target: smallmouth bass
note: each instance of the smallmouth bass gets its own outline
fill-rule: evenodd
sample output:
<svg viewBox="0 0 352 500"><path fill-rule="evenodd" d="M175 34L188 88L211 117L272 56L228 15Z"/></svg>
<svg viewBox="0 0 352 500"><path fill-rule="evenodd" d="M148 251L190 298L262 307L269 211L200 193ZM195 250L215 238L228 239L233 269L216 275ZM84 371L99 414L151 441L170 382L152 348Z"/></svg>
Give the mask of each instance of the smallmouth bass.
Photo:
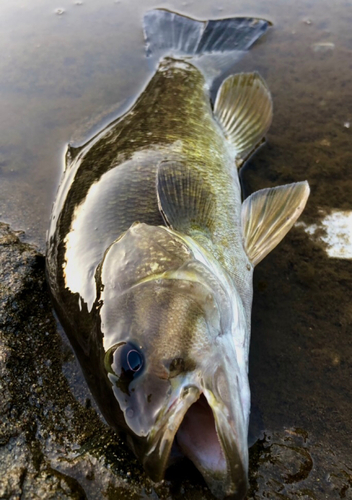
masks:
<svg viewBox="0 0 352 500"><path fill-rule="evenodd" d="M109 425L126 435L127 441L153 480L161 480L171 460L184 455L194 462L216 498L243 499L247 490L248 456L247 436L250 407L248 368L253 269L282 239L302 212L309 194L307 182L260 190L242 202L238 170L263 140L272 120L272 100L265 82L257 73L231 75L222 81L212 107L209 88L229 66L265 32L269 23L261 19L239 18L201 22L164 10L152 10L145 15L144 26L149 58L159 64L156 72L132 108L80 148L68 147L65 172L55 201L47 242L47 275L56 311L76 353L92 393Z"/></svg>

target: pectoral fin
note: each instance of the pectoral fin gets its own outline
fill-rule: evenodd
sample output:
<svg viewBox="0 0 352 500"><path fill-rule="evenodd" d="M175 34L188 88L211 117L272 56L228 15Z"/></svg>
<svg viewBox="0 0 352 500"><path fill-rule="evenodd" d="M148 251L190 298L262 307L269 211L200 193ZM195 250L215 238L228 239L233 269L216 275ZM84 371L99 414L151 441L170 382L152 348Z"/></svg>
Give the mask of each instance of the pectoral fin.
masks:
<svg viewBox="0 0 352 500"><path fill-rule="evenodd" d="M283 238L291 228L302 212L306 204L310 191L308 181L302 182L261 190L254 193L245 200L242 205L242 227L245 249L248 256L253 265L257 265Z"/></svg>
<svg viewBox="0 0 352 500"><path fill-rule="evenodd" d="M215 115L218 119L224 131L225 135L234 148L235 152L237 166L240 167L245 159L259 146L270 126L272 119L272 102L270 93L264 81L258 73L243 73L230 76L223 82L218 92L215 103L214 110Z"/></svg>
<svg viewBox="0 0 352 500"><path fill-rule="evenodd" d="M167 225L176 230L188 234L191 230L211 231L215 222L215 200L210 187L200 173L183 162L179 161L165 161L160 164L157 173L157 194L159 209Z"/></svg>

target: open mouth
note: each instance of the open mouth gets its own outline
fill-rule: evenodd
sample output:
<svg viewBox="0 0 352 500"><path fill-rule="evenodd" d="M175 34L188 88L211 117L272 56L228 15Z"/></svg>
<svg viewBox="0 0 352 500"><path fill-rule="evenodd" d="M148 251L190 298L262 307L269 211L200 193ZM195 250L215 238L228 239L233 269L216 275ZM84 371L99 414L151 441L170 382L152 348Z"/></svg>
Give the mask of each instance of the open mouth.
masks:
<svg viewBox="0 0 352 500"><path fill-rule="evenodd" d="M202 473L206 470L213 471L213 473L226 473L226 460L219 439L216 429L213 413L204 395L202 393L200 398L188 409L176 434L175 441L183 455L189 458Z"/></svg>
<svg viewBox="0 0 352 500"><path fill-rule="evenodd" d="M217 499L231 498L238 500L244 497L247 487L247 441L245 437L241 438L241 411L232 411L223 404L214 400L212 394L206 390L202 394L195 386L186 392L186 397L177 399L177 403L170 405L169 410L165 413L156 433L149 438L149 445L144 456L144 466L147 472L154 481L159 481L164 477L165 469L183 457L189 458L194 465L202 475L209 488Z"/></svg>

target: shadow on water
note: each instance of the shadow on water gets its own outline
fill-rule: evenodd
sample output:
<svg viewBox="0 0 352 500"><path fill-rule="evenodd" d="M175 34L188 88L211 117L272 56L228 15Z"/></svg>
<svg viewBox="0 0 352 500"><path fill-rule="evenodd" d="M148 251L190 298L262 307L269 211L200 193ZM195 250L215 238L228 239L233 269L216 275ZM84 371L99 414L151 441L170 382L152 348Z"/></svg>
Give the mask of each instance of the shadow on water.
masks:
<svg viewBox="0 0 352 500"><path fill-rule="evenodd" d="M42 252L50 209L61 173L61 158L66 142L78 142L104 125L142 88L148 76L140 27L143 9L161 5L200 18L246 15L262 16L274 21L274 28L238 66L237 71L258 70L265 78L274 98L274 121L266 143L248 163L241 176L246 195L260 188L308 179L312 192L302 220L312 224L332 209L351 210L352 174L352 128L351 51L352 2L342 0L336 3L303 1L295 2L221 2L145 2L142 8L139 2L67 2L49 5L39 0L27 4L16 2L1 7L1 41L4 56L0 64L0 219L26 231L26 240L36 243ZM255 270L250 375L252 393L250 498L279 498L330 499L351 498L352 492L352 372L351 305L352 261L328 258L322 244L297 226ZM211 498L197 472L185 464L171 470L165 483L154 489L127 450L100 421L93 408L87 409L89 394L84 388L78 367L57 335L43 283L43 260L33 251L5 232L2 249L3 261L12 264L1 272L7 281L6 306L13 309L3 317L1 340L5 371L1 374L9 389L3 398L1 431L0 452L7 471L16 469L18 492L51 480L54 498L92 498L102 490L107 498ZM20 263L27 281L21 290L16 290L15 268ZM12 258L3 250L16 245ZM5 482L0 480L0 492L7 491ZM186 479L180 484L174 479L182 475ZM21 313L16 316L16 303Z"/></svg>

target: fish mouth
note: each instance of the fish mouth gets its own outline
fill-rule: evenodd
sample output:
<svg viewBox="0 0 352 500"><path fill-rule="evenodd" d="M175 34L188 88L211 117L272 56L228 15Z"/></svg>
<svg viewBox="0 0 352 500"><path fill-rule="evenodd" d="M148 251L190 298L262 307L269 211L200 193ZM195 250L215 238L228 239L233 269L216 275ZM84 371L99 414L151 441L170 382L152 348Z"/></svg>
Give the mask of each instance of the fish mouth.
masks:
<svg viewBox="0 0 352 500"><path fill-rule="evenodd" d="M217 401L209 390L192 386L184 389L183 394L172 402L157 423L153 432L148 436L146 446L142 452L144 468L153 481L157 482L163 479L165 471L169 464L170 453L173 446L180 450L183 455L191 460L202 475L209 488L217 499L243 500L247 490L248 455L247 440L247 435L241 435L241 425L236 425L229 409Z"/></svg>
<svg viewBox="0 0 352 500"><path fill-rule="evenodd" d="M236 500L244 499L247 489L247 462L248 458L247 437L244 444L239 437L238 432L231 424L231 417L218 405L210 405L206 396L214 403L207 393L203 392L198 399L187 411L176 435L177 444L185 455L190 459L201 473L214 496L220 499L226 498Z"/></svg>
<svg viewBox="0 0 352 500"><path fill-rule="evenodd" d="M135 453L142 458L143 465L147 473L153 481L158 482L164 479L165 471L169 464L169 458L172 447L174 443L175 437L185 415L189 409L199 398L201 393L196 386L190 386L183 389L181 395L173 399L167 407L158 418L156 423L147 438L139 449L134 446Z"/></svg>

